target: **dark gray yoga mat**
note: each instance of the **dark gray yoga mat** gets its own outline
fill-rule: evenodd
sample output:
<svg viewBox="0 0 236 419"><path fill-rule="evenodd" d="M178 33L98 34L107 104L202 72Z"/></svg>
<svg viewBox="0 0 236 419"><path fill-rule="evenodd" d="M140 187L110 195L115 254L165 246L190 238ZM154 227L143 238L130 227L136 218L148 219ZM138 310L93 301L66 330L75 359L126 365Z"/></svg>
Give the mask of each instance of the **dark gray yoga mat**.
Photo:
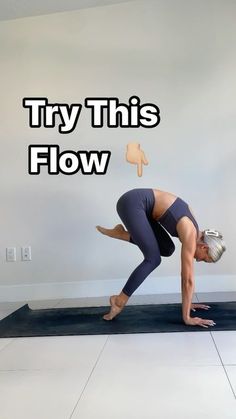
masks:
<svg viewBox="0 0 236 419"><path fill-rule="evenodd" d="M0 338L22 337L45 336L80 335L120 334L174 332L236 330L236 302L231 302L214 302L204 303L212 307L208 310L198 310L191 313L192 317L200 317L214 320L217 326L206 328L198 326L188 326L183 323L181 315L181 304L130 305L125 307L123 311L112 321L106 321L101 317L110 310L108 306L98 307L37 309L33 310L27 304L0 321Z"/></svg>

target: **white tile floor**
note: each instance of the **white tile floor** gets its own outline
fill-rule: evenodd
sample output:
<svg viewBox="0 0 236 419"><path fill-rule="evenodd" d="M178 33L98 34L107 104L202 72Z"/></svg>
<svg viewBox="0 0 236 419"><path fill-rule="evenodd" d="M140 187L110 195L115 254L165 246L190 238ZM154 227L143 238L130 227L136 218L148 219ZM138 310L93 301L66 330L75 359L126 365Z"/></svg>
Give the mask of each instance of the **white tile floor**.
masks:
<svg viewBox="0 0 236 419"><path fill-rule="evenodd" d="M0 339L0 419L164 419L236 419L236 332L214 332L212 327L210 331L200 332L118 335L47 337ZM99 298L91 301L73 300L10 303L0 303L0 320L26 303L33 308L60 307L82 305L100 305L107 304L108 300ZM134 296L130 303L140 304L147 303L180 302L180 295L166 296ZM227 301L236 299L236 293L220 294L196 294L194 301Z"/></svg>

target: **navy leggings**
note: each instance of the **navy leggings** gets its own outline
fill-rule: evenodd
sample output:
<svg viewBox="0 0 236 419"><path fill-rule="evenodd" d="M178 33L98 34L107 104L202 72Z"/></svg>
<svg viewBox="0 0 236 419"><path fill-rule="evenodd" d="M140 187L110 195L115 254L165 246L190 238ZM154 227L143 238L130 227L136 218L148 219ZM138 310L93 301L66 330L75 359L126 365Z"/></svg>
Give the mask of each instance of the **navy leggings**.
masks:
<svg viewBox="0 0 236 419"><path fill-rule="evenodd" d="M175 246L169 235L159 223L152 218L152 212L155 201L154 193L152 189L143 189L133 189L123 194L118 200L116 208L121 219L131 236L130 241L138 246L144 255L144 259L131 274L122 291L128 296L130 297L145 279L161 262L161 256L171 256L175 249Z"/></svg>

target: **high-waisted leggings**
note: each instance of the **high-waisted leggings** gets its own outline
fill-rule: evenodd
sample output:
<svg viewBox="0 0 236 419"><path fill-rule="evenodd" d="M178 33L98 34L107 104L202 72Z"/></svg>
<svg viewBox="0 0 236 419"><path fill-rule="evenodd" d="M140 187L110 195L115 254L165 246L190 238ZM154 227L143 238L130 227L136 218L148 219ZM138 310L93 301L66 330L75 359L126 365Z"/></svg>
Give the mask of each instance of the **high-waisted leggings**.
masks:
<svg viewBox="0 0 236 419"><path fill-rule="evenodd" d="M159 223L152 218L152 212L155 201L154 193L152 189L143 188L133 189L123 194L119 199L116 206L118 214L131 236L130 241L138 246L143 254L144 259L131 274L122 291L128 296L130 297L145 279L161 262L161 256L169 256L174 252L175 248L174 244L169 235Z"/></svg>

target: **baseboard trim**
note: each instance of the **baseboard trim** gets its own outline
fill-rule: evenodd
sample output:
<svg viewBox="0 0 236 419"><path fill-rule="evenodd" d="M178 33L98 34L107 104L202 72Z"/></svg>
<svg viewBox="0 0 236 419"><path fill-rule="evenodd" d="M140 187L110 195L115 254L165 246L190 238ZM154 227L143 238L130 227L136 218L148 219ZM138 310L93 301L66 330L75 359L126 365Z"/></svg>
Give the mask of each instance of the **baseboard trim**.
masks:
<svg viewBox="0 0 236 419"><path fill-rule="evenodd" d="M60 299L73 298L104 297L113 294L119 293L125 284L126 279L115 279L111 280L95 280L72 282L47 283L11 285L0 285L0 302L8 302L27 301ZM141 286L136 290L135 295L170 294L181 292L181 287L180 278L176 276L167 276L165 277L151 277L145 280ZM236 291L236 275L210 275L206 276L197 276L195 282L195 293L204 292L232 292Z"/></svg>

